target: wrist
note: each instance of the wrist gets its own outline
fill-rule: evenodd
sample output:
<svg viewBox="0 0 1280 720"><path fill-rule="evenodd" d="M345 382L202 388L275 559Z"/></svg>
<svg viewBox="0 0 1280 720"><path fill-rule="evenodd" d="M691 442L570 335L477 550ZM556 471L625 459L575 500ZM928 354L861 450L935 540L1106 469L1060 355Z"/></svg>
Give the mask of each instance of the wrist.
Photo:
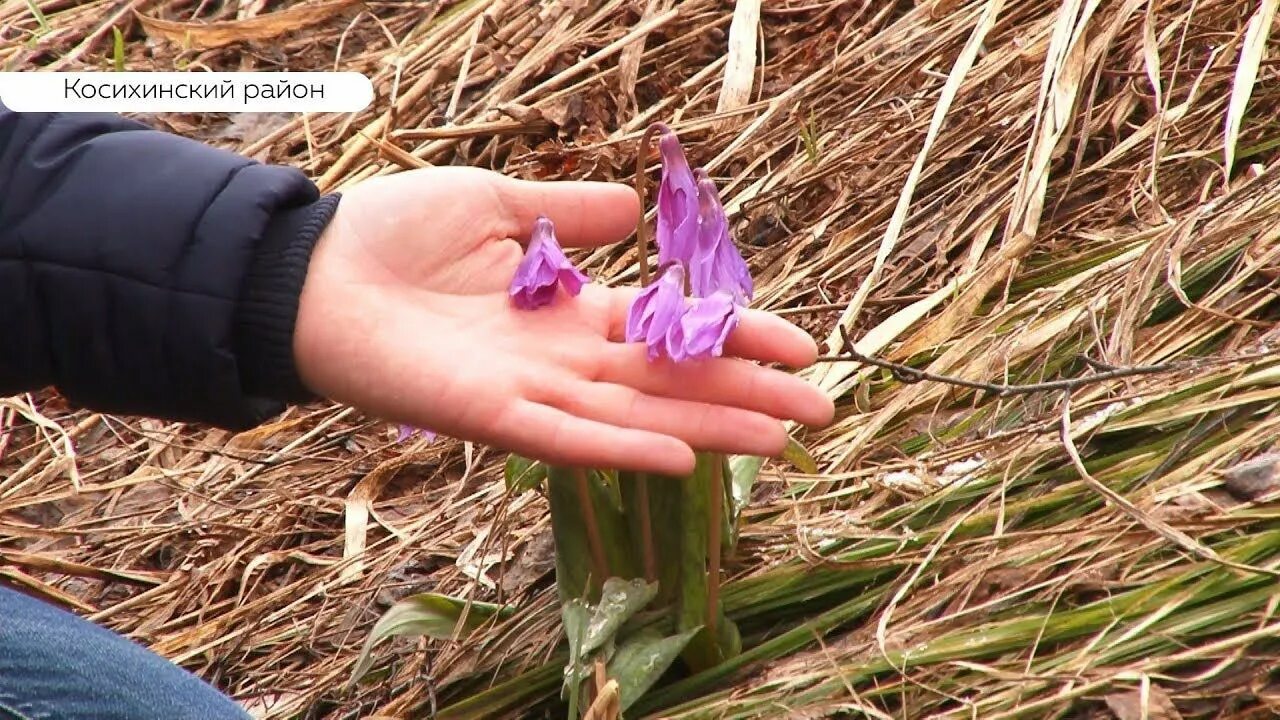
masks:
<svg viewBox="0 0 1280 720"><path fill-rule="evenodd" d="M341 196L333 193L305 206L279 212L269 223L257 248L241 295L236 326L236 345L244 389L248 394L296 403L314 399L314 392L305 385L299 373L294 350L294 341L301 294L316 243L334 216Z"/></svg>

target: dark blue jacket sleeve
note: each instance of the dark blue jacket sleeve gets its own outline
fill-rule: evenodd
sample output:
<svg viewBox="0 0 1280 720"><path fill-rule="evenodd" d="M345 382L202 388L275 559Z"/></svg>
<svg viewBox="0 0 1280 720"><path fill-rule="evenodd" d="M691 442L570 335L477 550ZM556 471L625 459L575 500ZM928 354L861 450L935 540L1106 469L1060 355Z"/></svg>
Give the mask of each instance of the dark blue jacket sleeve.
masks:
<svg viewBox="0 0 1280 720"><path fill-rule="evenodd" d="M292 345L298 300L313 246L337 207L337 195L321 197L313 183L295 169L265 165L113 115L15 113L0 105L0 396L52 386L79 405L99 411L205 423L237 429L253 426L282 410L285 403L309 399L293 364Z"/></svg>

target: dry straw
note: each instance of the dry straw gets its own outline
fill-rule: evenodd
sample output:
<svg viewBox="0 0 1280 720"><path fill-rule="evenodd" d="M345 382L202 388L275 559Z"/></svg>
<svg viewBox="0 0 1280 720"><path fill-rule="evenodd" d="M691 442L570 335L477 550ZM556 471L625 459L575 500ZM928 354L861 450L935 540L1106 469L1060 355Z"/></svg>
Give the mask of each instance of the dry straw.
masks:
<svg viewBox="0 0 1280 720"><path fill-rule="evenodd" d="M1280 558L1276 466L1263 462L1246 489L1230 469L1273 448L1280 392L1275 329L1280 230L1274 1L1197 0L868 2L864 0L467 2L264 3L33 0L0 5L0 68L109 68L113 25L124 32L127 69L354 69L375 78L377 103L356 117L148 118L158 125L310 171L327 190L408 167L466 162L533 178L627 178L645 125L668 121L719 181L760 288L756 306L787 311L837 354L844 328L863 354L995 386L1032 383L1201 357L1254 356L1252 360L1113 378L1063 392L1010 395L911 378L849 359L810 370L841 407L835 426L803 437L823 471L806 477L768 466L756 486L723 602L743 633L744 653L725 667L660 683L630 712L696 717L1119 717L1265 717L1279 704L1275 570ZM301 408L247 435L75 412L45 392L0 404L0 576L138 639L200 673L270 717L499 717L556 705L563 657L544 502L536 493L506 496L499 452L453 444L394 446L393 428L337 407ZM380 647L370 681L344 689L362 639L389 601L415 590L515 605L511 618L482 626L466 641L398 642ZM629 249L603 249L582 260L606 278L637 267Z"/></svg>

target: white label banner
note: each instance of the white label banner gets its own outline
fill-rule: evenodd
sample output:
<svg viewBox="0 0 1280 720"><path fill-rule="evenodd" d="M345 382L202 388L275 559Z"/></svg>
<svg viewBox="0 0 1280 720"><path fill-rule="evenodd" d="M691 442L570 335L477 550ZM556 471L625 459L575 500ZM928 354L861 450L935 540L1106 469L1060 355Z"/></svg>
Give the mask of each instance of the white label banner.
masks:
<svg viewBox="0 0 1280 720"><path fill-rule="evenodd" d="M21 112L355 112L365 109L374 99L372 82L361 73L351 72L0 72L0 99L10 110Z"/></svg>

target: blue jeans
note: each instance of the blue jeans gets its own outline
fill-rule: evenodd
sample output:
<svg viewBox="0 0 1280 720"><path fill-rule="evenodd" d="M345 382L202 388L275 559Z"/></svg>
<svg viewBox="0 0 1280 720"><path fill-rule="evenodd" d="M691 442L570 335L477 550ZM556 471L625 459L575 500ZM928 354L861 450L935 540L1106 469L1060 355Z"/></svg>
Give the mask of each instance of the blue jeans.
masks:
<svg viewBox="0 0 1280 720"><path fill-rule="evenodd" d="M238 705L190 673L125 638L50 605L0 586L0 720L248 720L248 716Z"/></svg>

